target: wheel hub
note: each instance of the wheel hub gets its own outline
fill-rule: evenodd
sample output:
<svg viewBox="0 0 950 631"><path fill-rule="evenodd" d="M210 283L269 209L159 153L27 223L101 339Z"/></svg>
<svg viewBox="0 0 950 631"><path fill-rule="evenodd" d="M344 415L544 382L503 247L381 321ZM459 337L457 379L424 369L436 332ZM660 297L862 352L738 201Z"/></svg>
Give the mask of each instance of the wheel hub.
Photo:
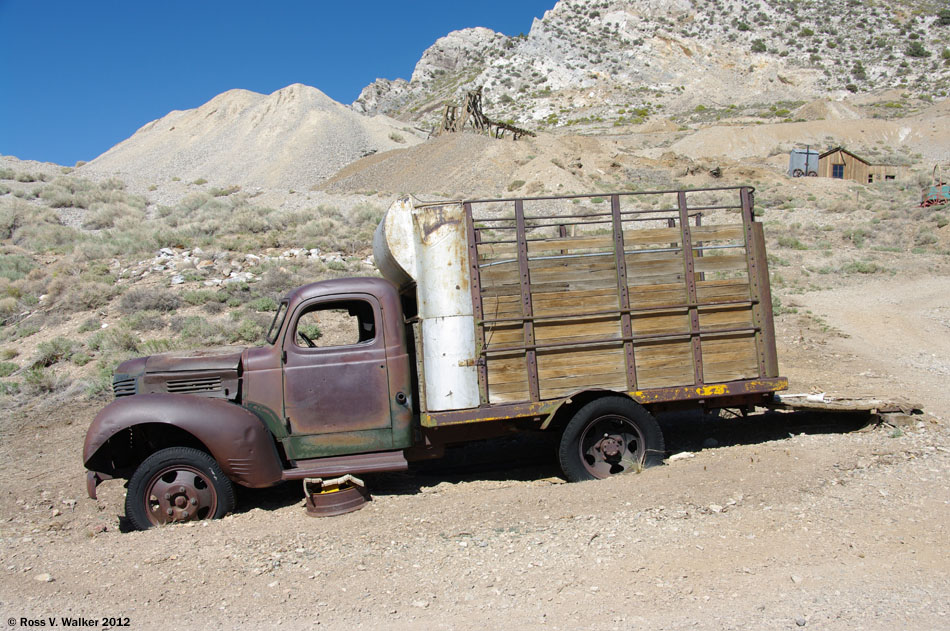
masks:
<svg viewBox="0 0 950 631"><path fill-rule="evenodd" d="M152 523L157 525L205 518L213 514L216 503L216 498L211 488L210 481L198 470L186 467L166 469L154 477L150 485L146 506Z"/></svg>
<svg viewBox="0 0 950 631"><path fill-rule="evenodd" d="M623 439L618 436L613 436L605 434L603 439L599 442L598 449L606 459L617 459L624 451L625 447Z"/></svg>

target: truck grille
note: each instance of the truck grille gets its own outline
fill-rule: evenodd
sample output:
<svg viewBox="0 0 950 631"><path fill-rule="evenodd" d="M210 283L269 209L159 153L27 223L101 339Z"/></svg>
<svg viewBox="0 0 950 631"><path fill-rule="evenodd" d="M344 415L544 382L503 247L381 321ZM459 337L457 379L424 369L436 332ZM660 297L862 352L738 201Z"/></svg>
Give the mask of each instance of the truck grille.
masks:
<svg viewBox="0 0 950 631"><path fill-rule="evenodd" d="M166 391L170 393L198 393L217 392L221 391L221 376L214 376L216 377L194 378L174 380L168 380L165 385Z"/></svg>
<svg viewBox="0 0 950 631"><path fill-rule="evenodd" d="M125 375L115 375L113 378L113 392L115 397L117 398L125 396L130 396L136 394L136 378Z"/></svg>

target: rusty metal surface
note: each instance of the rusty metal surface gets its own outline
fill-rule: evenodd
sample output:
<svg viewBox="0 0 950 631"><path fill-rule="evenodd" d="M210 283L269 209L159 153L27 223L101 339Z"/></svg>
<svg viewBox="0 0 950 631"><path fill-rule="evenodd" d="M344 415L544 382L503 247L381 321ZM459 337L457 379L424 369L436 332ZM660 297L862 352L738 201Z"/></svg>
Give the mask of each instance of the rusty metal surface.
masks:
<svg viewBox="0 0 950 631"><path fill-rule="evenodd" d="M370 495L364 486L356 485L346 485L338 489L307 491L305 504L306 514L311 517L329 517L349 513L363 508L371 499Z"/></svg>
<svg viewBox="0 0 950 631"><path fill-rule="evenodd" d="M245 347L220 347L211 349L184 351L175 351L153 355L146 359L145 368L148 373L167 372L220 371L237 370Z"/></svg>
<svg viewBox="0 0 950 631"><path fill-rule="evenodd" d="M210 476L199 468L186 464L175 464L163 468L155 472L145 485L145 492L138 500L144 504L145 513L152 525L159 526L167 524L205 519L214 515L218 509L219 499Z"/></svg>
<svg viewBox="0 0 950 631"><path fill-rule="evenodd" d="M679 209L679 224L682 237L682 251L684 260L688 301L692 304L698 303L691 233L689 224L687 203L685 190L677 193ZM691 342L695 383L702 384L705 380L704 376L698 307L690 307L688 311L690 326Z"/></svg>
<svg viewBox="0 0 950 631"><path fill-rule="evenodd" d="M465 202L464 207L466 218L466 228L469 250L470 287L473 309L473 313L476 323L484 323L484 316L481 289L480 271L478 261L478 245L482 239L479 231L475 231L471 204ZM488 374L486 361L481 351L486 347L485 328L482 324L477 324L475 332L475 349L480 405L488 404Z"/></svg>
<svg viewBox="0 0 950 631"><path fill-rule="evenodd" d="M284 471L280 479L285 480L298 480L311 477L325 477L349 474L356 474L401 471L408 469L408 464L401 450L386 452L372 453L303 460L296 461L295 466Z"/></svg>
<svg viewBox="0 0 950 631"><path fill-rule="evenodd" d="M346 293L311 299L300 303L290 311L281 340L284 356L284 415L294 435L310 435L389 428L391 424L385 341L382 326L378 326L372 339L354 344L311 348L296 344L293 334L302 315L316 308L330 306L337 308L357 304L376 323L382 323L381 310L375 297L367 294ZM391 443L380 446L389 449Z"/></svg>
<svg viewBox="0 0 950 631"><path fill-rule="evenodd" d="M614 254L616 262L620 312L621 312L621 330L624 340L624 352L627 386L631 390L637 388L637 379L635 353L633 342L633 334L629 295L622 221L618 195L611 195L611 205L612 225L615 245Z"/></svg>
<svg viewBox="0 0 950 631"><path fill-rule="evenodd" d="M624 393L642 404L652 404L678 402L770 393L787 388L788 380L782 377L771 379L758 379L711 384L639 390ZM519 419L535 419L539 421L548 417L563 404L579 393L575 393L570 396L554 400L528 403L503 404L483 407L477 410L429 413L422 416L422 424L427 427L440 427L468 423L496 421L507 421Z"/></svg>
<svg viewBox="0 0 950 631"><path fill-rule="evenodd" d="M523 324L523 331L525 343L525 357L530 401L540 401L540 394L537 357L534 348L535 340L529 266L523 201L519 200L515 202L515 211L518 248L518 261L520 278L521 308L524 319Z"/></svg>
<svg viewBox="0 0 950 631"><path fill-rule="evenodd" d="M767 263L764 229L760 222L752 223L753 249L750 265L754 265L757 282L757 292L761 299L756 302L753 307L754 322L760 327L760 332L757 336L757 340L763 377L777 377L779 372L769 274Z"/></svg>
<svg viewBox="0 0 950 631"><path fill-rule="evenodd" d="M113 475L111 448L126 449L128 445L113 445L107 441L124 430L142 425L174 426L187 432L200 442L221 466L223 471L232 480L247 487L267 487L280 480L283 467L275 448L272 435L258 417L241 406L221 400L174 394L141 394L115 400L103 409L94 419L87 433L84 445L83 462L88 469Z"/></svg>

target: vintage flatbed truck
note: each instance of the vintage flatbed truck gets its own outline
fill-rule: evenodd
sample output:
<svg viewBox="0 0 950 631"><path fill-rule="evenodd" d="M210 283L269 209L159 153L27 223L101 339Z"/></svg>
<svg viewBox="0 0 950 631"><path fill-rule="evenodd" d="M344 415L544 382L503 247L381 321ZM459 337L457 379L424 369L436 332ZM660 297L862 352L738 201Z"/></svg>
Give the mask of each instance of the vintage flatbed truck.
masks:
<svg viewBox="0 0 950 631"><path fill-rule="evenodd" d="M384 278L351 278L318 282L294 289L281 301L263 347L154 355L121 363L114 376L114 399L91 423L83 449L90 497L105 478L128 478L126 513L136 527L223 516L234 507L234 484L265 488L289 480L407 469L409 461L440 456L445 446L513 431L536 430L559 432L558 457L567 480L606 478L659 463L665 457L663 435L652 413L687 406L747 408L767 402L788 383L778 372L763 228L753 214L753 189L737 188L429 203L400 199L389 209L374 235L374 258Z"/></svg>

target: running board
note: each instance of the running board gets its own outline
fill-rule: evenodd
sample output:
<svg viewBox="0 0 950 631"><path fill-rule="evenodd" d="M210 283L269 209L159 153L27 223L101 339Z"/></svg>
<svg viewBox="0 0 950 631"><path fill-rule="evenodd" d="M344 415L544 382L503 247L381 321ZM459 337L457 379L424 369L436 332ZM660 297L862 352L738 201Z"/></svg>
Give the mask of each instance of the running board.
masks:
<svg viewBox="0 0 950 631"><path fill-rule="evenodd" d="M322 477L337 476L347 474L359 474L383 472L403 471L408 469L408 463L403 454L402 450L394 451L300 460L296 461L296 467L282 471L282 480L296 480L312 477Z"/></svg>

